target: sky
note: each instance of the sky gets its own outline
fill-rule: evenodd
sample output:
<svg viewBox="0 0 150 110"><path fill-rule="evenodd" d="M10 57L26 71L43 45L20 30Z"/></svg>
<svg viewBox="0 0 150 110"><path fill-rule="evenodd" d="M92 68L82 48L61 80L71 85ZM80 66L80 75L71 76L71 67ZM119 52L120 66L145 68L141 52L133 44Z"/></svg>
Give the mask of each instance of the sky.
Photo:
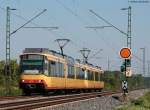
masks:
<svg viewBox="0 0 150 110"><path fill-rule="evenodd" d="M18 59L24 48L48 48L56 51L60 51L57 42L54 41L57 39L66 38L71 40L64 49L64 53L75 58L83 59L79 51L83 48L87 48L91 50L90 57L96 53L100 50L103 50L93 58L89 59L90 63L101 66L104 70L108 70L108 62L110 63L109 70L120 70L120 67L122 60L120 57L119 52L121 48L126 47L126 36L121 33L117 30L112 27L108 27L101 29L96 30L85 27L92 26L108 26L108 24L103 21L90 12L91 9L98 14L123 31L127 32L128 15L127 10L119 10L122 8L132 7L132 62L133 74L142 73L142 51L140 48L146 47L146 72L147 70L147 61L150 60L149 56L150 54L150 27L149 29L150 24L149 19L150 21L150 2L146 3L132 3L127 0L0 0L0 60L4 60L5 58L6 19L6 7L14 8L18 10L12 10L10 16L11 20L11 32L15 30L42 11L44 9L48 10L30 23L25 26L28 27L55 27L55 26L60 28L56 29L32 29L22 28L13 35L11 37L11 59Z"/></svg>

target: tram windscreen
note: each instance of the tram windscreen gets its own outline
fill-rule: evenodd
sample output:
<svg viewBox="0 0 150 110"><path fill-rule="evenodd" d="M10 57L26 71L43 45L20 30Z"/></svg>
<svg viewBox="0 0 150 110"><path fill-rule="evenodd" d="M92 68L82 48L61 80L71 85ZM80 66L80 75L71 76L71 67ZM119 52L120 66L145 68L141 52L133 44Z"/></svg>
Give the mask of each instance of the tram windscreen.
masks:
<svg viewBox="0 0 150 110"><path fill-rule="evenodd" d="M28 55L22 55L21 58L21 63L20 61L21 69L22 74L23 73L34 74L43 73L44 67L43 69L44 65L43 67L44 63L44 56L38 55L32 55L26 54Z"/></svg>

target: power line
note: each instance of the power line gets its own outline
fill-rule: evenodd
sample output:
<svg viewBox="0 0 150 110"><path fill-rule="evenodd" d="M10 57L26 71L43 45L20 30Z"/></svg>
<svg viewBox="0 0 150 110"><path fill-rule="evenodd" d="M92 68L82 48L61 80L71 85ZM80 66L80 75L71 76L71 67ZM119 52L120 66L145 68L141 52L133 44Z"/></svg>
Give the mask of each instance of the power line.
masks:
<svg viewBox="0 0 150 110"><path fill-rule="evenodd" d="M137 56L136 55L132 53L132 57L133 57L139 61L142 62L142 59Z"/></svg>
<svg viewBox="0 0 150 110"><path fill-rule="evenodd" d="M53 33L55 32L51 31L51 29L45 28L41 28L44 30L48 31L55 36L55 39L57 37L58 38L62 36L57 33ZM20 19L21 19L27 22L29 20L24 17L20 15L18 15L14 13L11 14L19 18ZM41 27L41 26L33 22L31 22L31 24L37 27ZM6 12L6 10L4 8L0 7L0 9Z"/></svg>
<svg viewBox="0 0 150 110"><path fill-rule="evenodd" d="M76 13L71 9L64 4L59 0L56 0L56 2L60 4L62 6L63 6L64 9L79 19L77 20L81 20L80 21L83 25L90 24L86 21L84 20L86 19L83 19Z"/></svg>
<svg viewBox="0 0 150 110"><path fill-rule="evenodd" d="M88 26L85 28L97 29L102 29L106 27L113 27L111 26Z"/></svg>
<svg viewBox="0 0 150 110"><path fill-rule="evenodd" d="M98 51L89 57L89 59L93 58L102 51L103 51L103 49L99 49Z"/></svg>
<svg viewBox="0 0 150 110"><path fill-rule="evenodd" d="M112 48L110 49L114 50L114 51L118 56L118 51L114 48L113 47L111 44L100 35L99 36L99 32L98 31L94 29L94 30L97 35L98 36L103 40L107 47Z"/></svg>
<svg viewBox="0 0 150 110"><path fill-rule="evenodd" d="M129 8L123 8L120 10L128 10L128 22L127 35L127 48L128 46L131 50L131 6L127 7Z"/></svg>
<svg viewBox="0 0 150 110"><path fill-rule="evenodd" d="M36 29L40 28L51 29L58 29L58 27L23 27L26 28L31 28Z"/></svg>
<svg viewBox="0 0 150 110"><path fill-rule="evenodd" d="M43 10L43 11L39 13L35 16L29 20L21 26L15 30L11 33L9 34L11 35L15 33L26 25L30 23L32 21L38 17L46 11L46 9Z"/></svg>
<svg viewBox="0 0 150 110"><path fill-rule="evenodd" d="M93 29L97 35L98 36L103 40L107 47L108 47L115 51L116 55L117 54L119 53L114 49L116 48L112 48L114 47L106 40L101 36L97 30L98 29L102 29L108 27L113 27L111 26L88 26L85 28ZM114 43L113 45L115 45Z"/></svg>
<svg viewBox="0 0 150 110"><path fill-rule="evenodd" d="M126 33L115 26L105 19L96 13L92 10L88 10L92 13L105 22L109 25L113 27L120 32L125 35L127 35L127 33Z"/></svg>
<svg viewBox="0 0 150 110"><path fill-rule="evenodd" d="M45 28L43 27L42 29L47 31L51 31L49 32L55 36L54 38L59 38L63 36L59 34L52 31L51 30L50 28L46 28L45 26ZM12 13L12 14L20 19L25 20L23 21L27 21L29 20L24 17L20 15L18 15L14 13ZM80 46L71 40L72 44L76 47L79 47L75 49L78 51L81 47ZM35 26L37 26L35 28L41 27L41 26L33 22L30 23ZM6 12L6 10L4 8L0 7L0 9ZM26 28L31 28L29 27L23 27ZM33 26L33 28L34 28L34 27ZM82 42L82 44L83 44L83 43Z"/></svg>
<svg viewBox="0 0 150 110"><path fill-rule="evenodd" d="M40 16L42 14L46 11L46 9L39 13L28 21L21 26L11 33L10 30L10 16L11 10L15 10L17 9L13 9L7 6L6 17L6 61L5 68L6 82L6 87L5 85L6 89L6 93L7 91L9 94L10 90L10 86L8 86L12 83L10 83L11 77L10 79L11 72L10 59L11 61L10 52L11 48L10 47L10 39L11 35L15 33L29 23L33 20Z"/></svg>
<svg viewBox="0 0 150 110"><path fill-rule="evenodd" d="M97 30L99 28L112 27L116 29L120 32L124 34L125 35L126 35L128 34L124 32L112 24L108 21L106 20L102 17L96 13L92 10L88 10L95 15L109 25L107 26L103 26L89 27L91 28L95 29L94 30L97 34L97 35L101 37L103 41L108 45L106 46L110 45L108 46L113 49L118 56L118 51L115 50L115 48L113 48L112 44L111 46L109 42L108 44L108 40L107 42L102 36L100 36Z"/></svg>

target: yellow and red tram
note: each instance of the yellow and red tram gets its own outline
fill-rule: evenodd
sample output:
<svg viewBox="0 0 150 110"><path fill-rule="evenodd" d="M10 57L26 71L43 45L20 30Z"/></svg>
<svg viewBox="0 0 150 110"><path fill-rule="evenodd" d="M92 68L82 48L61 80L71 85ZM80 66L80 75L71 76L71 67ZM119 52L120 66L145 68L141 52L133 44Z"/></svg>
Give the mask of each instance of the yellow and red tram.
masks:
<svg viewBox="0 0 150 110"><path fill-rule="evenodd" d="M68 56L63 56L62 58L62 55L54 51L49 50L45 48L26 48L23 53L23 54L20 55L20 68L21 72L20 83L20 87L23 91L25 94L29 94L32 92L38 92L45 93L46 91L61 90L100 90L104 88L104 83L101 79L101 74L103 74L103 70L99 67L94 66L89 64L85 64L78 62L77 62L72 58Z"/></svg>

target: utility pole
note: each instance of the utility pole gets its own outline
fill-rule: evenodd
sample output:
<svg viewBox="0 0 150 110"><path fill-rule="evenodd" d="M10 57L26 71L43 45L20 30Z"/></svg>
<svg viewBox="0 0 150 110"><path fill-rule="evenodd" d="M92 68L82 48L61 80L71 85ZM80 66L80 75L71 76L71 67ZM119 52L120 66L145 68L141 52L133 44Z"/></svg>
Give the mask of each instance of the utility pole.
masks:
<svg viewBox="0 0 150 110"><path fill-rule="evenodd" d="M128 46L131 50L131 6L129 6L128 9L128 25L127 38L127 48Z"/></svg>
<svg viewBox="0 0 150 110"><path fill-rule="evenodd" d="M6 75L10 75L11 71L10 64L10 10L17 10L15 9L10 9L10 7L7 7L7 11L6 20L6 65L5 69L6 67L5 71Z"/></svg>
<svg viewBox="0 0 150 110"><path fill-rule="evenodd" d="M112 27L117 30L121 33L127 36L127 48L128 46L131 50L131 6L127 7L129 8L123 8L120 10L128 10L128 28L127 33L119 29L119 28L112 24L108 21L102 17L92 10L89 10L89 11L100 19L104 21L104 22L108 24L108 26L96 27L87 27L90 28L95 28L93 29L98 28L111 27Z"/></svg>
<svg viewBox="0 0 150 110"><path fill-rule="evenodd" d="M6 94L4 95L8 95L11 91L10 90L10 86L11 82L10 84L11 78L11 69L10 60L11 60L10 53L10 49L11 51L10 46L10 39L11 35L12 35L22 28L36 18L46 11L46 9L45 9L41 12L28 21L24 24L15 30L11 32L10 31L10 12L11 10L15 10L17 9L12 9L8 6L6 10L6 57L5 72L5 79L6 77L5 82L6 92L5 90Z"/></svg>
<svg viewBox="0 0 150 110"><path fill-rule="evenodd" d="M147 61L148 65L148 72L147 76L150 77L150 60Z"/></svg>
<svg viewBox="0 0 150 110"><path fill-rule="evenodd" d="M110 26L111 26L115 29L119 31L120 33L124 34L127 38L127 46L130 50L131 48L131 6L127 7L129 8L122 8L122 10L128 10L128 26L127 33L121 30L112 24L108 21L106 20L102 17L96 13L92 10L89 11L92 13L100 19L102 20ZM124 65L125 67L125 79L122 83L122 86L124 94L125 97L124 97L126 101L126 93L128 93L128 85L127 87L128 83L128 79L127 81L128 78L127 73L129 73L127 72L131 73L131 57L127 57L129 58L125 58L123 63L126 65ZM127 70L127 65L128 67L128 72Z"/></svg>
<svg viewBox="0 0 150 110"><path fill-rule="evenodd" d="M5 67L5 86L6 90L5 91L5 95L9 94L10 92L10 82L9 84L10 80L10 75L11 71L10 66L10 9L8 6L7 8L6 23L6 60L5 64L6 62Z"/></svg>
<svg viewBox="0 0 150 110"><path fill-rule="evenodd" d="M131 49L132 45L131 47L132 44L131 39L131 6L127 7L129 8L123 8L120 10L128 10L128 21L127 34L127 47ZM131 72L131 57L129 57L129 58L124 60L125 64L129 63L128 64L128 71ZM126 69L127 71L127 68ZM126 75L126 77L127 77L127 76Z"/></svg>
<svg viewBox="0 0 150 110"><path fill-rule="evenodd" d="M128 10L128 22L127 35L127 48L128 46L131 50L131 6L127 7L129 8L123 8L120 10Z"/></svg>
<svg viewBox="0 0 150 110"><path fill-rule="evenodd" d="M127 47L131 49L131 6L127 7L129 8L123 8L120 10L128 10L128 26L127 33L123 31L108 21L101 16L97 14L97 13L92 10L89 10L89 11L103 21L108 24L109 27L112 27L118 31L123 34L127 37ZM131 73L131 58L131 57L127 59L129 60L123 60L125 61L123 62L128 61L130 62L130 65L128 65L128 70L130 67L130 71ZM97 27L94 27L95 30ZM103 28L105 27L100 27Z"/></svg>
<svg viewBox="0 0 150 110"><path fill-rule="evenodd" d="M5 79L6 77L5 81L5 85L6 89L5 93L7 93L4 95L8 95L10 92L10 86L11 82L10 84L11 77L11 73L10 58L10 12L11 10L15 10L17 9L12 9L9 7L7 7L6 12L6 56L5 71Z"/></svg>
<svg viewBox="0 0 150 110"><path fill-rule="evenodd" d="M123 8L120 10L128 10L128 22L127 35L127 47L131 49L131 6L127 7L129 8ZM128 84L128 78L127 74L128 72L131 73L131 57L130 57L126 59L124 59L125 65L125 82ZM126 101L126 97L125 93L128 93L128 87L127 85L127 89L124 91L125 99ZM128 69L128 70L127 71L127 69Z"/></svg>
<svg viewBox="0 0 150 110"><path fill-rule="evenodd" d="M108 72L110 69L110 60L108 56Z"/></svg>
<svg viewBox="0 0 150 110"><path fill-rule="evenodd" d="M143 54L143 60L142 58L143 62L143 76L146 76L145 71L145 54L146 56L145 52L146 54L145 48L146 47L142 48L139 48L142 50Z"/></svg>
<svg viewBox="0 0 150 110"><path fill-rule="evenodd" d="M8 74L9 76L11 72L10 71L10 65L9 67L10 63L10 7L7 7L7 11L6 20L6 62L5 69L5 73L6 77Z"/></svg>

